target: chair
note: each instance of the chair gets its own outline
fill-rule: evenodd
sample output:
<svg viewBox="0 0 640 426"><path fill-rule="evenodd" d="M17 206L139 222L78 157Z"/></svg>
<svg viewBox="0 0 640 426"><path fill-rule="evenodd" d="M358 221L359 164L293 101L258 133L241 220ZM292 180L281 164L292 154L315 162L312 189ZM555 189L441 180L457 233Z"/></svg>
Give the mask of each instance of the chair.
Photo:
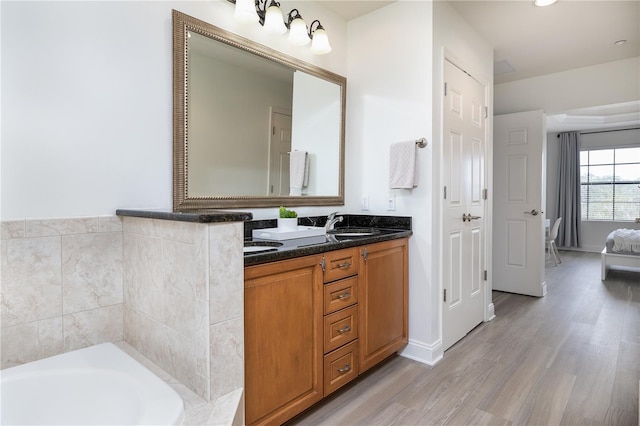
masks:
<svg viewBox="0 0 640 426"><path fill-rule="evenodd" d="M550 231L548 236L546 236L546 248L549 252L549 253L553 260L555 267L558 263L562 263L559 254L556 244L555 240L557 237L560 224L562 220L562 217L557 218Z"/></svg>

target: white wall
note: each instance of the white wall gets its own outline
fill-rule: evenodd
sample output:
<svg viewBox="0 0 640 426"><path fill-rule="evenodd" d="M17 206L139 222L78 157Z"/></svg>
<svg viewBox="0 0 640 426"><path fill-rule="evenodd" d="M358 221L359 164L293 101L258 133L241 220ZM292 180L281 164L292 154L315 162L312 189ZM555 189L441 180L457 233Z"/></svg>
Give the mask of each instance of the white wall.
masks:
<svg viewBox="0 0 640 426"><path fill-rule="evenodd" d="M431 202L432 134L431 80L432 36L431 32L432 6L431 2L397 2L350 22L348 26L348 62L346 177L346 210L359 211L361 195L369 195L370 214L394 214L413 217L413 236L410 240L409 258L409 331L410 345L427 345L433 340L427 328L432 316L439 314L431 308L429 289L432 285L430 275L431 266L432 210ZM389 146L394 142L417 139L424 137L430 142L427 148L417 150L421 183L414 190L389 190ZM387 211L387 198L390 193L396 195L396 211Z"/></svg>
<svg viewBox="0 0 640 426"><path fill-rule="evenodd" d="M633 222L607 221L584 221L581 227L581 250L593 252L600 252L604 248L604 244L609 233L618 228L640 229L640 225ZM557 217L557 192L559 172L558 168L560 151L558 133L548 133L547 138L547 216L553 224ZM614 147L640 146L640 129L601 133L588 133L580 136L581 148Z"/></svg>
<svg viewBox="0 0 640 426"><path fill-rule="evenodd" d="M636 57L547 75L495 85L494 100L495 115L542 109L548 115L564 112L568 110L640 100L640 57Z"/></svg>
<svg viewBox="0 0 640 426"><path fill-rule="evenodd" d="M112 1L107 2L1 1L2 70L1 189L3 219L59 217L111 214L118 208L172 208L172 97L171 8L175 9L339 74L346 75L346 22L319 5L307 2L283 2L282 7L286 12L297 6L306 19L320 19L330 36L333 51L330 55L313 56L307 47L290 47L284 37L275 38L264 34L259 25L244 26L233 21L233 5L225 1L173 1L160 2ZM274 217L276 211L272 209L263 214Z"/></svg>
<svg viewBox="0 0 640 426"><path fill-rule="evenodd" d="M443 66L441 52L445 48L463 60L470 68L492 83L493 51L446 2L397 2L350 22L348 26L348 79L346 209L353 211L359 210L361 197L368 194L371 214L391 214L387 209L387 195L396 195L396 214L412 216L414 236L410 239L409 282L409 345L402 355L428 363L435 363L442 354L441 343L441 289L439 247L440 220L439 215L441 136L441 120L440 115L442 72ZM389 147L393 142L417 139L427 137L428 147L418 150L420 185L412 190L390 190L388 185Z"/></svg>

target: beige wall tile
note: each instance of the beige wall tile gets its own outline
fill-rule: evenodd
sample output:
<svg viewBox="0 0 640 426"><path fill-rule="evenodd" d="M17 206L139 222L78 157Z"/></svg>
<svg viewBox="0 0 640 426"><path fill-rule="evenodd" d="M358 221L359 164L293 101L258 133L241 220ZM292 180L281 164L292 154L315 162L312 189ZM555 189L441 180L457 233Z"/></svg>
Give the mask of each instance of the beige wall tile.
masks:
<svg viewBox="0 0 640 426"><path fill-rule="evenodd" d="M67 236L62 236L62 275L63 297L63 313L68 314L95 308L117 304L123 302L122 245L122 232L111 232L109 233L87 234Z"/></svg>
<svg viewBox="0 0 640 426"><path fill-rule="evenodd" d="M98 232L122 232L122 218L113 214L112 216L98 216Z"/></svg>
<svg viewBox="0 0 640 426"><path fill-rule="evenodd" d="M0 368L6 368L22 364L58 354L63 352L63 341L62 318L58 317L39 321L35 321L28 323L2 329L0 333L1 335L2 346Z"/></svg>
<svg viewBox="0 0 640 426"><path fill-rule="evenodd" d="M87 233L94 233L98 231L98 217L80 217L78 218L44 219L30 219L26 220L26 236L30 238L33 237L38 237L62 235L82 234Z"/></svg>
<svg viewBox="0 0 640 426"><path fill-rule="evenodd" d="M195 253L195 245L178 241L163 240L163 247L161 263L163 267L163 276L164 290L161 295L165 299L164 308L163 323L193 341L195 337L196 322L195 311L196 299L194 285L196 272Z"/></svg>
<svg viewBox="0 0 640 426"><path fill-rule="evenodd" d="M123 231L126 232L157 237L167 239L191 243L195 243L194 238L196 238L196 228L204 225L196 223L173 221L169 220L151 219L132 217L123 217Z"/></svg>
<svg viewBox="0 0 640 426"><path fill-rule="evenodd" d="M124 300L125 304L136 310L143 312L160 322L164 322L164 296L162 242L160 238L134 234L125 232L123 236Z"/></svg>
<svg viewBox="0 0 640 426"><path fill-rule="evenodd" d="M209 297L210 301L210 325L226 320L243 316L244 268L242 253L243 236L244 229L242 223L232 223L230 224L218 224L210 226L210 263L209 267L210 285Z"/></svg>
<svg viewBox="0 0 640 426"><path fill-rule="evenodd" d="M11 220L9 221L4 221L0 222L0 239L3 240L10 239L25 238L25 220Z"/></svg>
<svg viewBox="0 0 640 426"><path fill-rule="evenodd" d="M210 327L211 333L210 337L211 343L211 399L213 400L227 393L244 386L244 344L243 317L225 322L215 324Z"/></svg>
<svg viewBox="0 0 640 426"><path fill-rule="evenodd" d="M64 350L69 351L86 347L105 342L116 342L123 339L123 304L118 304L62 316L63 318Z"/></svg>
<svg viewBox="0 0 640 426"><path fill-rule="evenodd" d="M42 238L33 238L6 240L2 241L1 247L2 309L2 328L62 315L61 253L61 237L44 237Z"/></svg>

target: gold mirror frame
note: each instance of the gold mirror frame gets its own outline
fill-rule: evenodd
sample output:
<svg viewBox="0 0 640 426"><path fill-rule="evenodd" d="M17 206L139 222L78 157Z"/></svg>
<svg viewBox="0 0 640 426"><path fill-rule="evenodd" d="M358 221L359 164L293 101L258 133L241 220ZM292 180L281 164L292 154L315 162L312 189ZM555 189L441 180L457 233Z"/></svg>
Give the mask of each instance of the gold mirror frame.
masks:
<svg viewBox="0 0 640 426"><path fill-rule="evenodd" d="M344 156L345 134L346 78L272 49L177 11L173 9L173 164L173 211L189 211L201 209L224 208L277 207L282 205L293 206L311 206L344 205ZM188 101L189 97L188 90L187 33L191 31L242 50L334 83L340 86L341 107L340 122L338 196L206 196L190 197L188 193Z"/></svg>

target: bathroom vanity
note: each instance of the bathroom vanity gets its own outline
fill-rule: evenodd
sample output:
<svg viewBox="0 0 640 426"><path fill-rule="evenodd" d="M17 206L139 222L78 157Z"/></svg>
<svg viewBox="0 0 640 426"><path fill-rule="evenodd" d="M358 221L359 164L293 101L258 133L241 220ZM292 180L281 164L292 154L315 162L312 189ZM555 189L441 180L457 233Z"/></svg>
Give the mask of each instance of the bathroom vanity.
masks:
<svg viewBox="0 0 640 426"><path fill-rule="evenodd" d="M408 340L407 328L408 318L408 240L411 230L394 229L350 238L346 231L341 240L328 240L324 243L285 247L277 251L245 256L245 398L247 424L281 424L310 407L404 347Z"/></svg>

